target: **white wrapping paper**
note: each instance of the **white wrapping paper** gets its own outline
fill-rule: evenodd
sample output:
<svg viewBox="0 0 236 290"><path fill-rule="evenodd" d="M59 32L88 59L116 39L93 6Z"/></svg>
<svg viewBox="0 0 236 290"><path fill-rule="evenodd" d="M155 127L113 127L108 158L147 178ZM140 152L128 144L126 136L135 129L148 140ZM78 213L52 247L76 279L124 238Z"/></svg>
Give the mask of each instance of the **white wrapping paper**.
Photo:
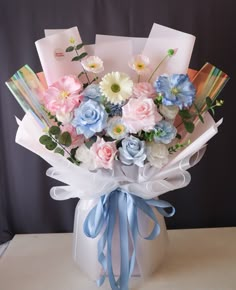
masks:
<svg viewBox="0 0 236 290"><path fill-rule="evenodd" d="M19 126L16 137L16 142L42 157L45 160L52 166L47 172L47 175L66 184L65 185L53 187L50 192L52 198L59 200L63 200L76 197L81 199L78 204L76 209L74 227L74 257L83 272L87 273L94 280L98 278L100 273L100 266L97 260L97 242L99 236L95 239L91 239L85 236L83 232L83 226L84 220L89 212L96 204L100 196L107 194L119 187L126 191L145 199L154 198L168 191L186 186L190 181L190 175L186 170L198 163L205 151L206 147L206 142L217 133L217 127L220 125L221 121L216 124L207 112L206 118L207 122L196 124L196 130L191 139L192 144L176 155L161 171L147 164L143 167L120 165L119 161L115 165L114 170L104 170L100 169L95 172L91 172L80 166L76 166L60 155L47 150L40 144L38 140L42 133L41 128L29 112L27 113L22 121L18 121ZM154 272L161 262L164 256L168 244L167 239L167 234L163 217L158 214L158 220L161 227L161 232L157 239L151 241L147 241L139 237L137 243L137 261L134 274L146 278ZM115 274L119 273L119 249L118 228L116 224L113 245L113 261ZM145 236L150 230L151 223L143 213L139 212L139 222L141 230Z"/></svg>

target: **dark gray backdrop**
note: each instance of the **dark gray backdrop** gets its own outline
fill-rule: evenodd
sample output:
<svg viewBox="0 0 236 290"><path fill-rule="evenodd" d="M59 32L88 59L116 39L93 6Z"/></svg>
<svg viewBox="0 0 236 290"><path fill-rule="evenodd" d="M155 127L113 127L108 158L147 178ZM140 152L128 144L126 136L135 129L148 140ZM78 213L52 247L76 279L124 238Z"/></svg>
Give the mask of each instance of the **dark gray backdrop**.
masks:
<svg viewBox="0 0 236 290"><path fill-rule="evenodd" d="M191 170L192 178L191 184L186 188L165 194L164 198L175 205L177 211L175 217L167 221L168 228L214 227L219 226L236 226L236 209L235 170L233 166L235 162L235 136L235 108L236 104L235 83L235 55L236 51L235 42L235 0L207 0L203 1L181 0L131 0L83 0L69 1L59 0L42 1L26 0L0 0L0 243L9 239L16 233L55 232L72 231L74 210L77 200L72 200L60 202L52 200L49 196L49 189L57 183L44 175L49 165L32 153L14 143L17 127L14 116L23 117L23 112L3 83L27 62L36 72L41 70L34 42L43 36L44 28L67 28L77 25L85 43L92 43L96 33L130 36L147 37L153 23L154 22L193 34L197 37L191 63L191 68L198 69L207 61L217 65L231 76L231 80L220 96L225 98L225 106L217 112L216 119L224 116L224 122L215 138L211 140L206 154L202 161Z"/></svg>

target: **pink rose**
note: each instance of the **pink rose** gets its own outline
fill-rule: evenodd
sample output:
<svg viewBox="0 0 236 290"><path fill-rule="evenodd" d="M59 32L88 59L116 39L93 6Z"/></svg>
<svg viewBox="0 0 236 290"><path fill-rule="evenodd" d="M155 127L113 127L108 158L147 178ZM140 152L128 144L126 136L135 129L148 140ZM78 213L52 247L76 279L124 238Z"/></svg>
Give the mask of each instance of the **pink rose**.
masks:
<svg viewBox="0 0 236 290"><path fill-rule="evenodd" d="M133 88L133 97L140 98L140 97L155 98L155 97L157 94L154 89L152 85L150 83L146 82L138 82L140 83L136 83Z"/></svg>
<svg viewBox="0 0 236 290"><path fill-rule="evenodd" d="M101 168L112 169L113 167L114 160L117 150L115 142L105 142L102 138L98 137L97 136L97 141L91 146L90 150L92 154L93 154L95 158L94 159L96 168Z"/></svg>
<svg viewBox="0 0 236 290"><path fill-rule="evenodd" d="M64 76L50 86L44 93L44 104L47 110L54 114L58 113L66 113L71 112L74 108L78 106L82 98L83 97L79 94L82 90L83 86L76 76Z"/></svg>
<svg viewBox="0 0 236 290"><path fill-rule="evenodd" d="M148 131L152 130L157 123L162 119L162 116L158 113L157 108L152 99L148 98L141 98L137 99L135 98L131 98L125 106L124 105L122 109L123 111L123 115L122 119L124 123L127 127L130 133L136 133L141 130Z"/></svg>
<svg viewBox="0 0 236 290"><path fill-rule="evenodd" d="M60 127L62 132L65 132L66 131L70 133L72 140L72 142L71 147L73 148L81 146L84 142L84 136L82 135L78 135L76 131L75 126L74 128L71 124L67 124L65 125Z"/></svg>

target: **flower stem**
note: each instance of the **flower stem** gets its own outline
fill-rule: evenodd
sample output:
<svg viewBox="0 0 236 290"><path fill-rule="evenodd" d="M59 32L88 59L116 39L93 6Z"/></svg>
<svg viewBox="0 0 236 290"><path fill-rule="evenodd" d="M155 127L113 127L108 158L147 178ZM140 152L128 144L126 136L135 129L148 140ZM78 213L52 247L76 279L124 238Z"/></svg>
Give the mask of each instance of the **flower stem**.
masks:
<svg viewBox="0 0 236 290"><path fill-rule="evenodd" d="M81 64L84 74L85 74L89 85L91 83L89 79L88 75L86 71L82 65L83 64ZM75 50L77 57L79 55L76 49ZM79 62L81 63L81 61Z"/></svg>
<svg viewBox="0 0 236 290"><path fill-rule="evenodd" d="M138 74L138 78L137 81L139 84L140 80L140 74Z"/></svg>
<svg viewBox="0 0 236 290"><path fill-rule="evenodd" d="M155 73L162 64L169 56L169 54L167 54L161 61L157 66L151 75L148 80L148 82L150 82Z"/></svg>

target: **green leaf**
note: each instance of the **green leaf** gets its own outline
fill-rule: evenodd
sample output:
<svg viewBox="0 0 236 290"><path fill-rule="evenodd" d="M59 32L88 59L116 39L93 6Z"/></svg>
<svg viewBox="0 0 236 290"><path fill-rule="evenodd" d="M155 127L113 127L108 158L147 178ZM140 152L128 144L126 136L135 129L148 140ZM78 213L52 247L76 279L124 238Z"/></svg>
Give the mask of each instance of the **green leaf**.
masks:
<svg viewBox="0 0 236 290"><path fill-rule="evenodd" d="M52 141L44 146L46 147L46 148L51 151L52 150L53 150L57 147L57 143L56 143Z"/></svg>
<svg viewBox="0 0 236 290"><path fill-rule="evenodd" d="M55 135L59 135L61 130L60 129L58 126L52 126L51 128L50 126L49 132L50 134Z"/></svg>
<svg viewBox="0 0 236 290"><path fill-rule="evenodd" d="M50 138L48 135L43 135L39 138L39 142L44 145L46 145L50 143L51 142L52 142L51 136Z"/></svg>
<svg viewBox="0 0 236 290"><path fill-rule="evenodd" d="M88 83L84 83L83 85L83 89L84 89L90 84Z"/></svg>
<svg viewBox="0 0 236 290"><path fill-rule="evenodd" d="M78 61L82 59L83 58L88 55L86 52L83 53L78 56L74 56L76 57L72 58L72 61Z"/></svg>
<svg viewBox="0 0 236 290"><path fill-rule="evenodd" d="M81 49L84 45L82 42L80 45L79 43L76 47L76 51L77 50Z"/></svg>
<svg viewBox="0 0 236 290"><path fill-rule="evenodd" d="M198 114L198 116L201 122L204 123L204 120L201 114Z"/></svg>
<svg viewBox="0 0 236 290"><path fill-rule="evenodd" d="M63 132L59 137L59 141L61 144L67 146L65 147L69 147L71 145L72 141L70 133L66 131L67 132Z"/></svg>
<svg viewBox="0 0 236 290"><path fill-rule="evenodd" d="M53 151L56 153L60 154L64 156L64 150L62 148L58 147Z"/></svg>
<svg viewBox="0 0 236 290"><path fill-rule="evenodd" d="M205 99L207 107L210 108L212 105L212 101L210 97L206 97L206 101Z"/></svg>
<svg viewBox="0 0 236 290"><path fill-rule="evenodd" d="M195 110L196 108L197 113L200 113L200 111L198 107L195 103L193 103Z"/></svg>
<svg viewBox="0 0 236 290"><path fill-rule="evenodd" d="M193 122L184 121L183 123L184 123L185 128L188 133L192 133L193 132L195 127Z"/></svg>
<svg viewBox="0 0 236 290"><path fill-rule="evenodd" d="M72 58L72 61L79 61L80 60L79 56L76 56Z"/></svg>
<svg viewBox="0 0 236 290"><path fill-rule="evenodd" d="M75 158L75 156L76 152L79 147L74 147L76 148L72 148L70 152L72 157Z"/></svg>
<svg viewBox="0 0 236 290"><path fill-rule="evenodd" d="M80 59L81 59L87 56L88 55L85 51L84 53L82 53L79 55Z"/></svg>
<svg viewBox="0 0 236 290"><path fill-rule="evenodd" d="M192 114L187 110L181 110L179 111L179 115L180 115L182 119L188 119L192 118Z"/></svg>
<svg viewBox="0 0 236 290"><path fill-rule="evenodd" d="M66 52L72 52L74 49L74 47L72 46L70 46L66 48Z"/></svg>
<svg viewBox="0 0 236 290"><path fill-rule="evenodd" d="M79 166L81 162L70 157L67 158L67 159L74 164L78 165Z"/></svg>

